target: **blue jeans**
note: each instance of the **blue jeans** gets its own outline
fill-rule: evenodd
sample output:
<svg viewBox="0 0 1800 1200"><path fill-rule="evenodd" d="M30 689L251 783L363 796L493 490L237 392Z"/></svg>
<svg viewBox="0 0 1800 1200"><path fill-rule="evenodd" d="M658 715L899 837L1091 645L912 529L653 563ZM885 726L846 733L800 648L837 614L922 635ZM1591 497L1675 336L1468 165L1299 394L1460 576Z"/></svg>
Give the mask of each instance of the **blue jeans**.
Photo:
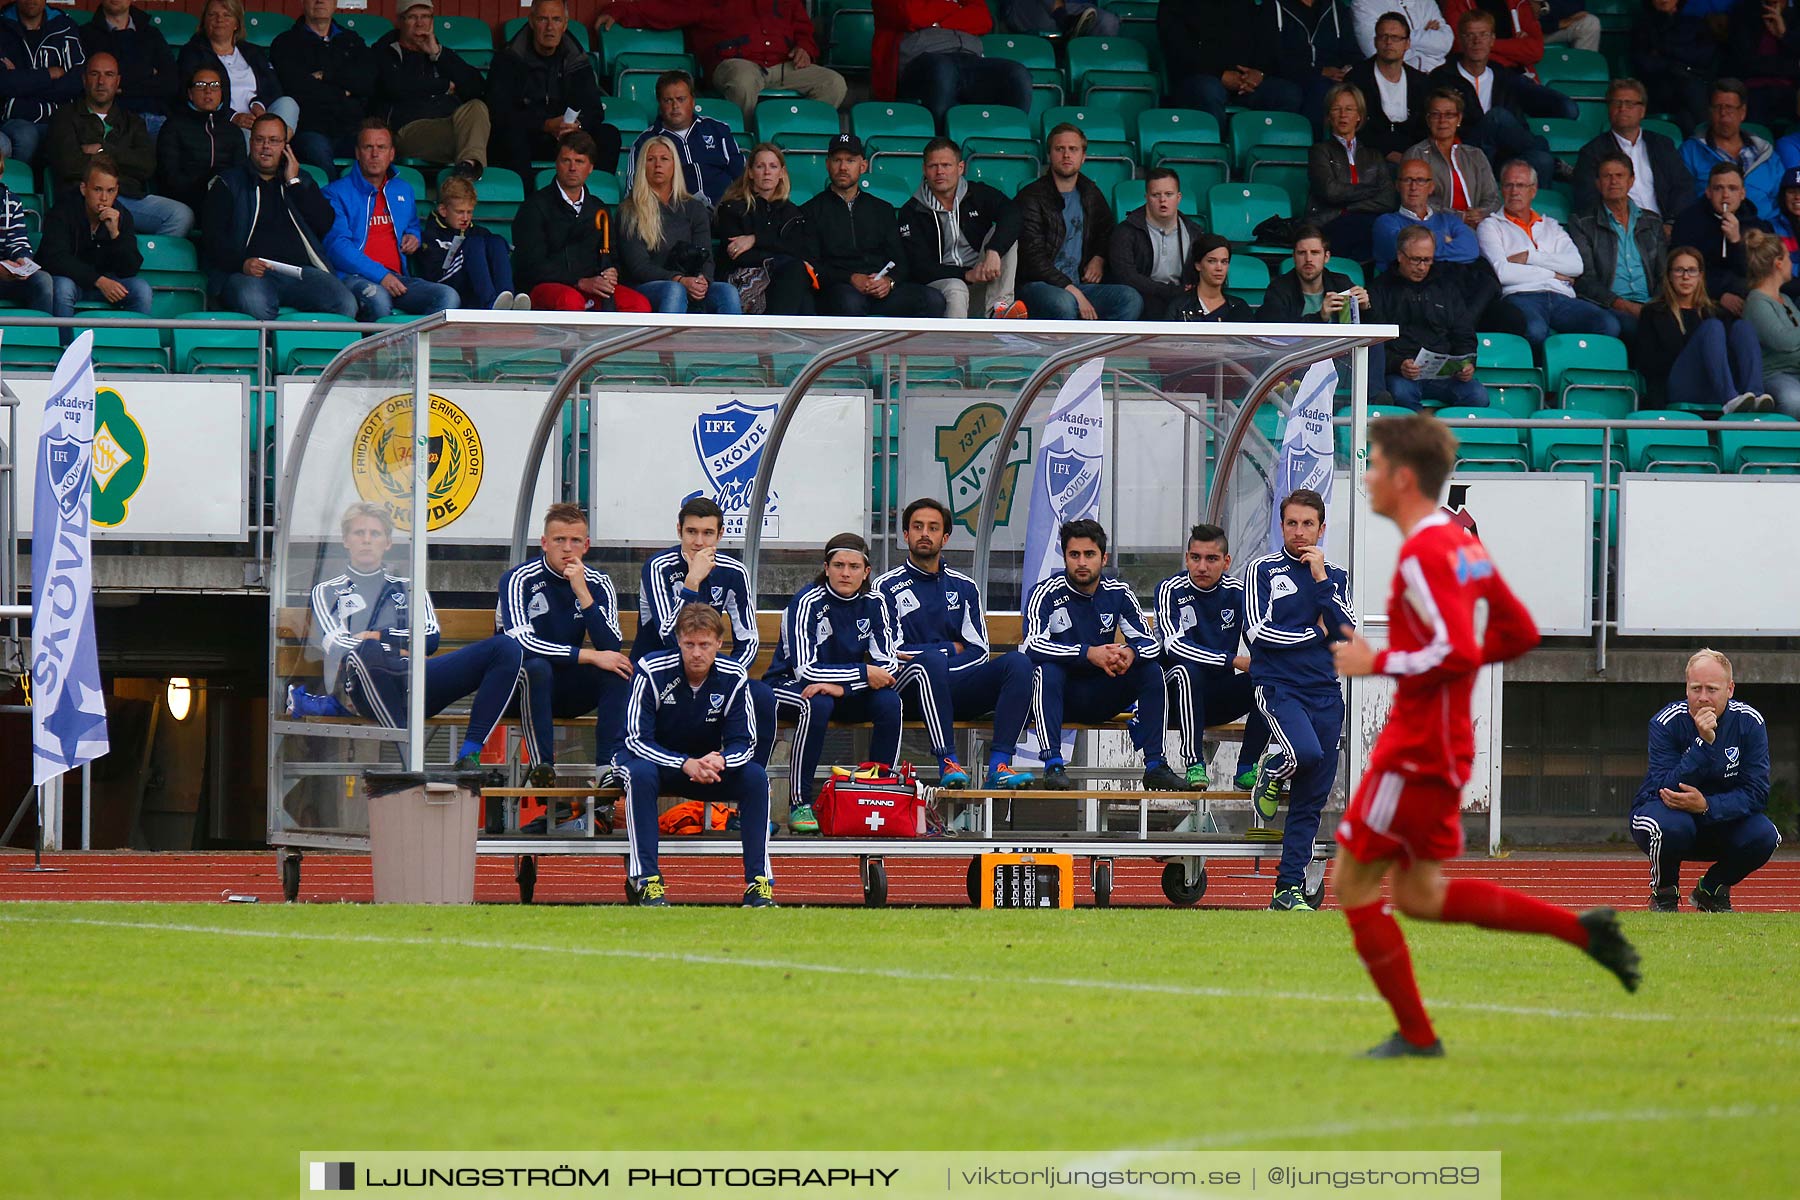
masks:
<svg viewBox="0 0 1800 1200"><path fill-rule="evenodd" d="M82 301L104 301L105 298L97 288L85 288L68 277L52 277L52 284L54 293L52 315L60 317L73 317L76 303ZM140 278L135 276L116 279L128 293L123 301L110 307L126 309L148 316L151 312L152 290L149 284Z"/></svg>
<svg viewBox="0 0 1800 1200"><path fill-rule="evenodd" d="M633 285L650 301L652 311L659 313L684 313L695 311L718 315L737 315L742 312L737 289L730 284L715 280L710 283L705 298L696 303L691 298L684 285L674 280L654 280Z"/></svg>
<svg viewBox="0 0 1800 1200"><path fill-rule="evenodd" d="M1030 113L1032 96L1032 82L1029 70L1022 63L970 54L931 53L922 55L911 62L899 77L896 94L900 99L914 99L931 112L938 128L942 130L948 109L958 104L1006 104Z"/></svg>
<svg viewBox="0 0 1800 1200"><path fill-rule="evenodd" d="M258 320L271 321L276 319L281 304L306 312L334 313L348 320L356 320L357 300L333 274L309 266L298 279L272 272L258 278L240 273L228 277L221 291L221 297L227 310L242 312Z"/></svg>
<svg viewBox="0 0 1800 1200"><path fill-rule="evenodd" d="M462 269L443 282L456 290L463 303L458 306L489 310L500 293L514 291L510 253L503 239L473 225L465 236Z"/></svg>
<svg viewBox="0 0 1800 1200"><path fill-rule="evenodd" d="M1736 321L1728 329L1719 318L1709 318L1700 323L1671 367L1666 382L1668 397L1720 405L1743 393L1761 394L1765 391L1762 364L1762 348L1754 327L1748 321Z"/></svg>
<svg viewBox="0 0 1800 1200"><path fill-rule="evenodd" d="M0 280L0 299L4 299L47 314L51 314L55 303L54 288L51 277L47 271L41 270L24 280L14 280L9 277Z"/></svg>
<svg viewBox="0 0 1800 1200"><path fill-rule="evenodd" d="M1613 314L1587 301L1553 292L1525 292L1508 295L1505 300L1524 318L1526 326L1525 338L1535 347L1541 348L1550 333L1586 333L1617 337L1620 333L1619 322Z"/></svg>
<svg viewBox="0 0 1800 1200"><path fill-rule="evenodd" d="M1006 0L1002 10L1007 25L1014 31L1025 33L1051 33L1066 32L1074 17L1081 12L1097 6L1084 0L1065 0L1060 22L1052 7L1051 0ZM1117 14L1097 8L1097 15L1086 36L1113 36L1119 32L1120 24Z"/></svg>
<svg viewBox="0 0 1800 1200"><path fill-rule="evenodd" d="M1413 380L1394 374L1386 377L1386 386L1395 404L1416 410L1422 408L1422 401L1427 398L1453 405L1471 407L1484 407L1489 405L1489 398L1485 387L1476 378L1465 382L1453 379Z"/></svg>
<svg viewBox="0 0 1800 1200"><path fill-rule="evenodd" d="M1134 321L1142 315L1143 296L1124 284L1077 284L1095 310L1098 319L1105 321ZM1018 292L1032 319L1080 320L1079 308L1075 299L1066 289L1042 282L1034 282L1024 285Z"/></svg>
<svg viewBox="0 0 1800 1200"><path fill-rule="evenodd" d="M399 277L406 290L401 296L392 296L380 283L358 275L344 276L343 283L357 300L363 319L373 321L382 319L397 309L404 313L420 316L443 311L460 306L460 298L454 289L446 285L406 276Z"/></svg>
<svg viewBox="0 0 1800 1200"><path fill-rule="evenodd" d="M28 164L34 164L35 156L45 134L46 125L15 118L0 124L0 136L6 140L6 157Z"/></svg>
<svg viewBox="0 0 1800 1200"><path fill-rule="evenodd" d="M1800 376L1782 373L1768 373L1763 376L1763 389L1774 399L1777 409L1786 416L1800 419Z"/></svg>
<svg viewBox="0 0 1800 1200"><path fill-rule="evenodd" d="M158 195L148 194L135 198L118 196L118 205L132 213L137 232L141 235L187 238L194 225L195 215L192 209L184 203Z"/></svg>
<svg viewBox="0 0 1800 1200"><path fill-rule="evenodd" d="M1279 111L1300 112L1303 100L1302 89L1291 81L1269 77L1253 92L1246 95L1230 94L1217 76L1199 74L1173 81L1171 91L1176 106L1194 108L1210 113L1218 123L1220 130L1225 131L1228 125L1227 104L1258 111Z"/></svg>

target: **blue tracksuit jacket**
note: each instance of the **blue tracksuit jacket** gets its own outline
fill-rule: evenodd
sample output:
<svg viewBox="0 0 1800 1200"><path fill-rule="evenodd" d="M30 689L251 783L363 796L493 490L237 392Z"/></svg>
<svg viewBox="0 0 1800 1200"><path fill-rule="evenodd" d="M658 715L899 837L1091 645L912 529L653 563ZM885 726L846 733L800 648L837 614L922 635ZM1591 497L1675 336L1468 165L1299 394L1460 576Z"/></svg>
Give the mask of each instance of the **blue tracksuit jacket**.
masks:
<svg viewBox="0 0 1800 1200"><path fill-rule="evenodd" d="M1675 701L1657 713L1649 725L1649 759L1646 777L1633 801L1633 810L1659 798L1659 790L1689 783L1706 797L1708 810L1693 819L1702 824L1717 824L1764 812L1770 785L1770 759L1764 717L1750 705L1732 699L1720 717L1711 745L1700 738L1685 701Z"/></svg>
<svg viewBox="0 0 1800 1200"><path fill-rule="evenodd" d="M696 689L688 683L679 651L651 654L638 662L632 681L625 733L625 749L632 755L677 771L685 760L721 751L727 767L740 767L752 760L755 739L746 668L724 655L717 658L705 681Z"/></svg>
<svg viewBox="0 0 1800 1200"><path fill-rule="evenodd" d="M594 603L584 610L578 606L572 586L540 555L509 570L501 579L496 612L497 631L519 640L527 656L574 663L578 658L584 638L591 640L596 649L614 651L622 649L622 635L618 621L616 591L607 575L590 567L583 567Z"/></svg>
<svg viewBox="0 0 1800 1200"><path fill-rule="evenodd" d="M909 652L940 650L948 657L948 669L952 674L987 662L990 647L980 591L971 578L946 567L932 575L907 562L875 579L874 589L885 601L897 632L899 650ZM955 651L955 642L964 644L964 651Z"/></svg>
<svg viewBox="0 0 1800 1200"><path fill-rule="evenodd" d="M1047 578L1033 587L1024 609L1025 636L1022 648L1035 663L1084 663L1091 646L1112 643L1120 629L1140 659L1157 659L1161 651L1131 587L1119 579L1102 577L1093 595L1084 594L1071 585L1065 572Z"/></svg>
<svg viewBox="0 0 1800 1200"><path fill-rule="evenodd" d="M850 692L867 690L867 666L869 661L894 674L900 666L894 656L894 640L887 606L880 596L872 592L846 598L837 595L826 583L816 583L798 593L783 614L779 645L764 678L770 684L827 682L845 687Z"/></svg>
<svg viewBox="0 0 1800 1200"><path fill-rule="evenodd" d="M713 569L696 592L686 588L687 564L678 545L649 559L642 569L639 598L639 628L632 653L637 657L676 648L675 617L682 607L691 603L705 603L725 614L733 629L733 647L730 657L747 669L753 663L760 647L755 608L750 596L746 570L738 560L718 554Z"/></svg>
<svg viewBox="0 0 1800 1200"><path fill-rule="evenodd" d="M1188 665L1211 670L1230 670L1233 659L1237 656L1245 625L1244 609L1245 591L1242 582L1226 574L1210 589L1198 589L1185 571L1162 582L1157 589L1156 618L1165 667Z"/></svg>
<svg viewBox="0 0 1800 1200"><path fill-rule="evenodd" d="M1255 685L1297 688L1336 688L1338 682L1329 645L1341 639L1340 626L1356 624L1346 572L1339 565L1327 563L1325 581L1314 581L1308 566L1285 550L1253 561L1247 573L1245 586L1246 640L1252 655L1251 675Z"/></svg>

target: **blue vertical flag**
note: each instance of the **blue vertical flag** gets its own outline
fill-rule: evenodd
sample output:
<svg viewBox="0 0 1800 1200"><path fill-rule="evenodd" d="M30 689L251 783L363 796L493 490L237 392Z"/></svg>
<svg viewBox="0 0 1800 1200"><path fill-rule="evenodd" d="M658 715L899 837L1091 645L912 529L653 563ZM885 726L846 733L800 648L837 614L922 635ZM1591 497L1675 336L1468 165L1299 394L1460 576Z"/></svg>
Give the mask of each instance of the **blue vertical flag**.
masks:
<svg viewBox="0 0 1800 1200"><path fill-rule="evenodd" d="M1296 398L1285 419L1274 480L1269 551L1278 554L1283 548L1280 501L1295 490L1310 489L1319 493L1329 506L1332 493L1335 467L1335 442L1332 421L1338 376L1334 360L1327 359L1313 364L1304 376Z"/></svg>
<svg viewBox="0 0 1800 1200"><path fill-rule="evenodd" d="M108 729L94 634L90 524L95 405L91 331L83 331L63 355L55 371L43 416L37 457L32 546L33 648L32 652L34 783L40 785L109 751Z"/></svg>
<svg viewBox="0 0 1800 1200"><path fill-rule="evenodd" d="M1073 370L1060 388L1045 430L1034 473L1021 583L1023 597L1041 580L1064 569L1058 535L1063 522L1098 517L1106 453L1105 414L1101 386L1105 358L1095 358Z"/></svg>

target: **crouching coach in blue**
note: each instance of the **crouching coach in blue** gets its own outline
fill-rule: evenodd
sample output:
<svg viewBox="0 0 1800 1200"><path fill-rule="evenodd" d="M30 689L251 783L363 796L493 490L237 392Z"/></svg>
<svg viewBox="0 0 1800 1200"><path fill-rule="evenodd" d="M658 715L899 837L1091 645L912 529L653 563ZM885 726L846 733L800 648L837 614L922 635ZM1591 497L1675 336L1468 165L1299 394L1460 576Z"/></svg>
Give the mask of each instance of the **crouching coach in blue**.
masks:
<svg viewBox="0 0 1800 1200"><path fill-rule="evenodd" d="M748 677L744 665L720 653L727 624L720 611L704 603L689 603L677 612L672 633L678 649L648 654L638 662L632 682L621 762L629 814L630 860L628 894L638 905L665 906L667 901L658 862L658 800L663 794L737 806L742 840L746 907L772 906L772 871L768 860L769 800L767 773L755 759L755 736Z"/></svg>
<svg viewBox="0 0 1800 1200"><path fill-rule="evenodd" d="M1648 773L1633 802L1630 821L1632 838L1650 859L1652 911L1677 912L1680 890L1679 872L1683 860L1711 861L1712 865L1697 882L1690 899L1696 908L1710 912L1731 911L1730 888L1766 863L1780 842L1779 832L1765 813L1770 781L1768 739L1763 717L1754 707L1732 699L1735 687L1730 661L1718 651L1703 649L1691 656L1686 669L1686 699L1664 707L1649 723Z"/></svg>

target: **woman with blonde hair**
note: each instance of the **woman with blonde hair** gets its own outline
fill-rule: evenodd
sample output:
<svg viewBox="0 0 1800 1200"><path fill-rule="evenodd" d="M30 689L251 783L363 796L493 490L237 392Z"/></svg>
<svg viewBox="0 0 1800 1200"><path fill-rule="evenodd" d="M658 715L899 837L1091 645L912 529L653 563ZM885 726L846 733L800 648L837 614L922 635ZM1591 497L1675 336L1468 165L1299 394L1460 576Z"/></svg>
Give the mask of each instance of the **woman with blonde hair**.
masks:
<svg viewBox="0 0 1800 1200"><path fill-rule="evenodd" d="M1754 411L1773 404L1763 393L1763 353L1754 325L1737 319L1711 299L1706 286L1704 256L1692 246L1678 246L1670 252L1661 292L1642 311L1635 343L1635 365L1648 385L1643 408L1664 408L1675 400L1719 405L1725 412Z"/></svg>
<svg viewBox="0 0 1800 1200"><path fill-rule="evenodd" d="M702 312L733 316L741 311L737 290L730 284L714 280L711 219L704 202L688 193L674 144L668 137L656 135L637 147L631 189L619 205L620 225L619 247L623 280L645 296L656 313Z"/></svg>
<svg viewBox="0 0 1800 1200"><path fill-rule="evenodd" d="M1309 150L1308 175L1311 209L1308 220L1320 226L1332 245L1349 258L1363 260L1371 257L1373 227L1377 215L1397 209L1398 197L1386 157L1371 143L1357 136L1367 120L1366 98L1356 86L1340 82L1327 90L1324 97L1326 137Z"/></svg>
<svg viewBox="0 0 1800 1200"><path fill-rule="evenodd" d="M296 100L285 95L265 49L245 39L244 8L241 0L205 0L197 33L181 48L177 61L177 74L187 80L195 70L204 68L216 71L224 86L223 104L232 114L232 123L242 129L247 145L254 120L266 111L280 117L287 125L290 142L299 127L300 113Z"/></svg>
<svg viewBox="0 0 1800 1200"><path fill-rule="evenodd" d="M791 185L784 152L775 143L757 144L749 153L747 169L726 191L716 213L717 232L730 282L738 291L743 312L785 315L815 315L813 278L806 261L809 251L808 228L800 208L791 200Z"/></svg>
<svg viewBox="0 0 1800 1200"><path fill-rule="evenodd" d="M1755 327L1763 356L1763 386L1773 401L1773 407L1788 416L1800 418L1800 311L1781 289L1793 276L1793 263L1780 238L1763 230L1752 230L1744 235L1745 269L1752 288L1745 300L1743 319Z"/></svg>

